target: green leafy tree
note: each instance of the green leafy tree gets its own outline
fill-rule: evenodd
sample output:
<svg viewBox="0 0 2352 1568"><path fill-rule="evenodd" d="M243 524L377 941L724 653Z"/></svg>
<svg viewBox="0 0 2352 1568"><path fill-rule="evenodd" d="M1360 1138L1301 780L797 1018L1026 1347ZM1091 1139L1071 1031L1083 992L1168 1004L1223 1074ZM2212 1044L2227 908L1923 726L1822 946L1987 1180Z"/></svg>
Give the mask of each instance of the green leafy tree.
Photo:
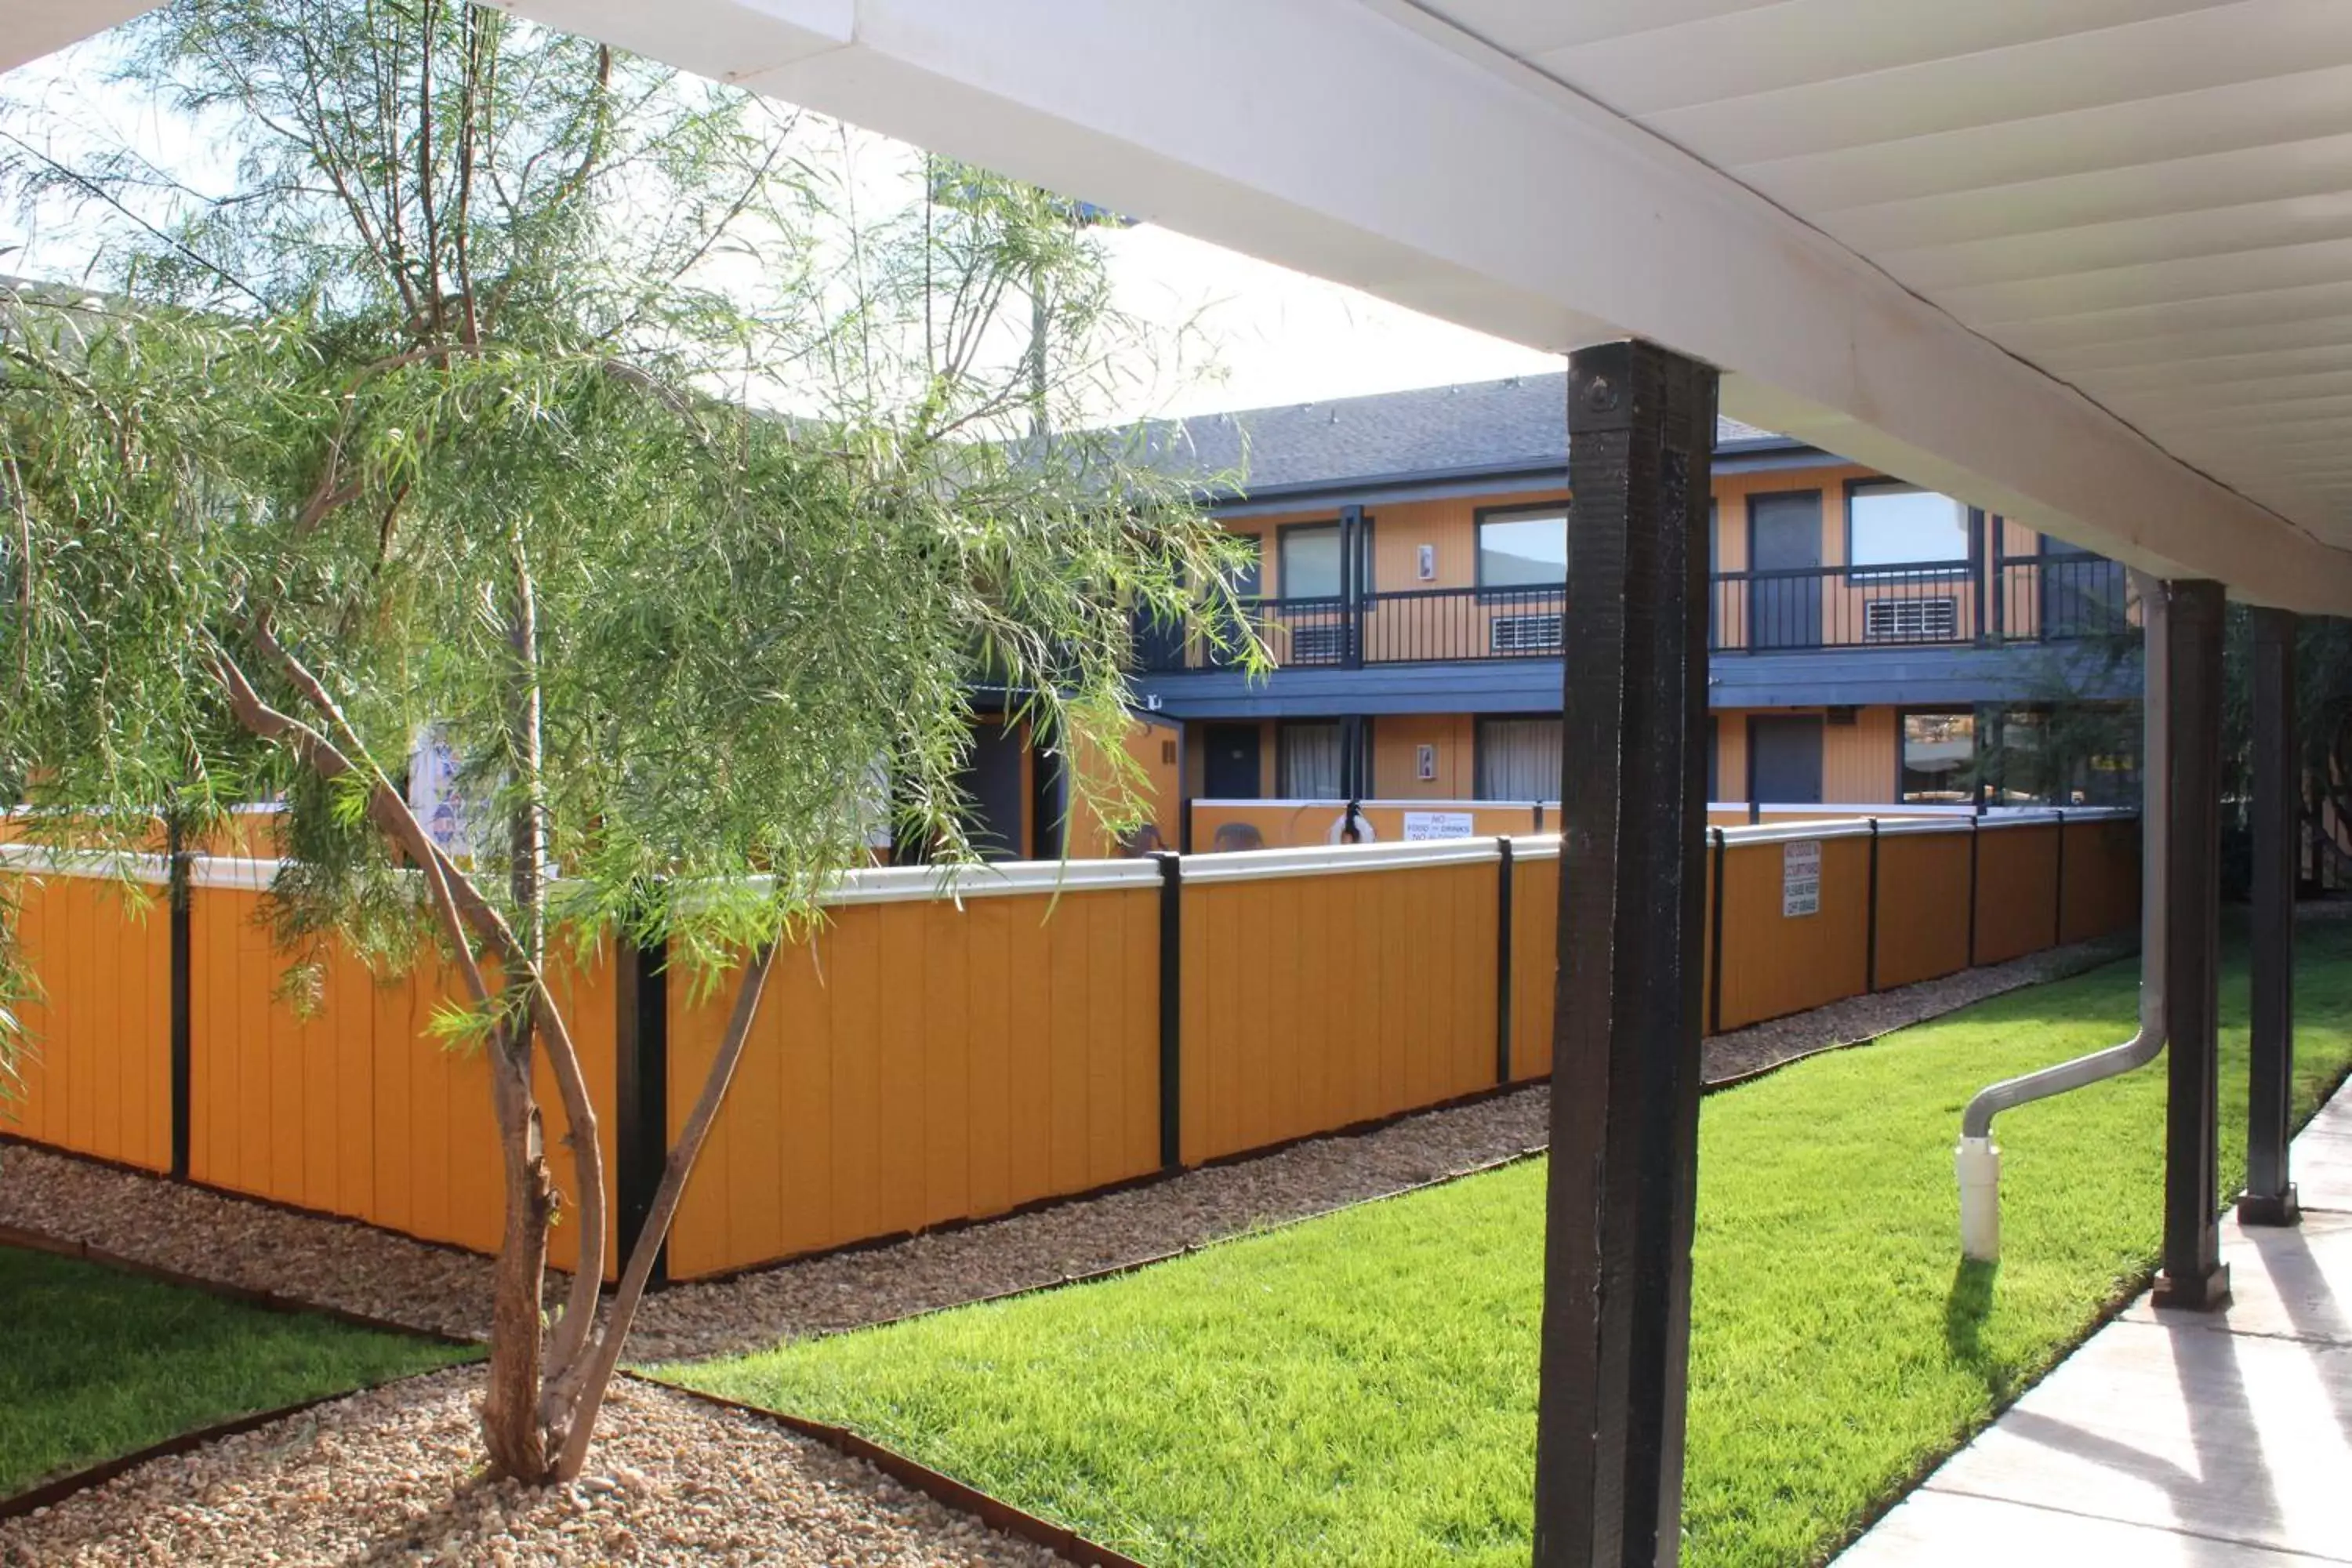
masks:
<svg viewBox="0 0 2352 1568"><path fill-rule="evenodd" d="M55 835L131 845L151 810L194 830L236 802L282 793L289 862L271 903L297 978L331 940L392 964L438 950L469 998L441 1027L488 1060L507 1194L483 1433L494 1468L532 1481L576 1475L656 1251L741 1051L775 952L821 921L823 896L885 827L945 862L971 857L961 790L974 677L1008 688L1037 730L1117 760L1131 626L1139 615L1230 626L1232 558L1181 479L1085 416L1153 344L1113 310L1096 240L1042 192L965 171L955 201L877 202L841 132L491 10L425 0L186 0L125 35L119 85L219 148L236 177L209 192L124 145L58 149L19 117L1 174L28 212L69 202L92 228L98 292L0 289L1 766ZM731 1023L601 1322L607 1191L588 1085L549 965L614 933L660 938L709 984L733 984ZM450 742L498 830L457 854L413 815L398 781L425 724ZM559 1311L542 1313L555 1160L569 1162L579 1265ZM569 1132L549 1149L533 1065L549 1068ZM1050 300L1052 359L1031 353L1035 299ZM1091 783L1116 820L1129 782L1117 773Z"/></svg>

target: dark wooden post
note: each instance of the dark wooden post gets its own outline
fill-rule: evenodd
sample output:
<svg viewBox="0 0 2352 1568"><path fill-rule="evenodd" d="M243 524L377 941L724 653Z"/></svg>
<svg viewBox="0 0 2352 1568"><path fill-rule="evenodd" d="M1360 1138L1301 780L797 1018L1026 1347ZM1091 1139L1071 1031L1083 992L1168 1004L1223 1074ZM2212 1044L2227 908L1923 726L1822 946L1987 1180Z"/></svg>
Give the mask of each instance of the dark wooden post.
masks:
<svg viewBox="0 0 2352 1568"><path fill-rule="evenodd" d="M2165 969L2168 1066L2163 1268L2155 1288L2156 1305L2191 1308L2216 1308L2229 1300L2229 1272L2219 1258L2218 1036L2220 767L2224 605L2222 585L2208 579L2169 583L2170 773Z"/></svg>
<svg viewBox="0 0 2352 1568"><path fill-rule="evenodd" d="M1644 342L1619 342L1573 354L1568 382L1572 500L1564 646L1563 847L1534 1516L1534 1560L1539 1568L1651 1568L1676 1561L1680 1518L1700 1073L1706 698L1706 527L1717 379L1713 369Z"/></svg>
<svg viewBox="0 0 2352 1568"><path fill-rule="evenodd" d="M1497 928L1496 981L1496 1085L1508 1086L1512 1075L1515 890L1515 846L1509 835L1497 837Z"/></svg>
<svg viewBox="0 0 2352 1568"><path fill-rule="evenodd" d="M2258 607L2252 614L2251 836L2252 854L2251 1051L2246 1189L2236 1208L2242 1225L2294 1224L2300 1208L2288 1162L2292 1108L2294 1008L2293 998L2294 930L2300 791L2296 761L2295 654L2297 617L2286 611Z"/></svg>
<svg viewBox="0 0 2352 1568"><path fill-rule="evenodd" d="M1161 875L1159 909L1159 1008L1158 1024L1160 1163L1163 1169L1173 1171L1181 1167L1182 1019L1182 858L1178 853L1160 852L1157 857Z"/></svg>
<svg viewBox="0 0 2352 1568"><path fill-rule="evenodd" d="M667 942L658 939L642 946L625 933L615 937L615 1197L619 1248L624 1261L632 1254L649 1217L669 1153ZM655 1262L652 1284L667 1283L667 1239Z"/></svg>
<svg viewBox="0 0 2352 1568"><path fill-rule="evenodd" d="M191 1167L193 1127L193 1034L192 974L193 971L192 858L177 825L167 827L167 868L169 966L169 1048L171 1114L171 1175L174 1180L187 1181Z"/></svg>

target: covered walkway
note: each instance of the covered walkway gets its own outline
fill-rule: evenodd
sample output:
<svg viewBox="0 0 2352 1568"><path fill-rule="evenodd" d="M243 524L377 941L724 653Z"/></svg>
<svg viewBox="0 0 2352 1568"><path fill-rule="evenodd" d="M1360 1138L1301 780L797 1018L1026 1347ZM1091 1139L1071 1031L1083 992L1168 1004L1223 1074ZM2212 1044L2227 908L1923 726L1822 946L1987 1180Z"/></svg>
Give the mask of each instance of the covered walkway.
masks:
<svg viewBox="0 0 2352 1568"><path fill-rule="evenodd" d="M2292 1152L2305 1215L2299 1226L2243 1228L2225 1221L2221 1242L2234 1295L2224 1311L2155 1310L2145 1294L1930 1478L1838 1561L1838 1568L1925 1568L1988 1563L2134 1563L2140 1568L2289 1568L2352 1562L2352 1084L2346 1085L2295 1141Z"/></svg>

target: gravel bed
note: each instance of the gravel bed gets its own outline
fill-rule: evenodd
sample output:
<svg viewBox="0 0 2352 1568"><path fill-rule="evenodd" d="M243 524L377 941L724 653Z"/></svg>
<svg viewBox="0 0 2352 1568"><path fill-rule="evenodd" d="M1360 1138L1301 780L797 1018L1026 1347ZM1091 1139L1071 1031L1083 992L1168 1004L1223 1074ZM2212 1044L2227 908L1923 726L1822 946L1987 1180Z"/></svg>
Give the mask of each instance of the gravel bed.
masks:
<svg viewBox="0 0 2352 1568"><path fill-rule="evenodd" d="M462 1369L393 1384L135 1470L34 1515L0 1522L0 1563L11 1568L75 1564L440 1563L498 1568L539 1564L774 1563L819 1568L882 1568L886 1566L1045 1568L1061 1561L1041 1547L998 1533L855 1460L751 1415L628 1379L616 1384L583 1479L568 1488L537 1489L483 1479L476 1468L478 1369Z"/></svg>
<svg viewBox="0 0 2352 1568"><path fill-rule="evenodd" d="M647 1298L631 1341L632 1361L697 1359L857 1326L1129 1265L1251 1230L1381 1196L1540 1148L1548 1139L1548 1089L1535 1086L1466 1105L1420 1114L1361 1134L1325 1138L1114 1194L707 1284L681 1284ZM79 1241L153 1266L438 1332L478 1339L487 1332L491 1282L488 1260L338 1220L292 1213L25 1146L0 1147L0 1223ZM1936 1016L1988 996L2077 972L2127 952L2128 943L2101 942L2058 950L1736 1031L1707 1041L1704 1068L1710 1082L1737 1077ZM551 1304L563 1282L551 1276Z"/></svg>
<svg viewBox="0 0 2352 1568"><path fill-rule="evenodd" d="M0 1225L93 1247L143 1265L242 1289L264 1292L429 1332L470 1340L488 1337L492 1287L489 1259L343 1220L299 1213L24 1144L0 1145ZM556 1307L568 1277L551 1272L547 1300Z"/></svg>

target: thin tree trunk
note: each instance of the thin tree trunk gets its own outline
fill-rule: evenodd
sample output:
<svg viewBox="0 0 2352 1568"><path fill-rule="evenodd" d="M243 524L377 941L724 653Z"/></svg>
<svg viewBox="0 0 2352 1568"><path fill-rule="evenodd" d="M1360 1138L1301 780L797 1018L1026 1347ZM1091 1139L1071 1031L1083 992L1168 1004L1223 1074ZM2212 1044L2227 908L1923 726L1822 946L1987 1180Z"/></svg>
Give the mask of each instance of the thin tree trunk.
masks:
<svg viewBox="0 0 2352 1568"><path fill-rule="evenodd" d="M505 963L504 1017L494 1037L493 1094L504 1167L507 1209L505 1231L496 1266L488 1394L482 1407L485 1439L495 1468L530 1484L549 1479L550 1435L541 1406L545 1373L542 1307L548 1241L556 1197L545 1159L543 1122L531 1083L532 1047L544 960L546 840L541 805L541 722L534 591L519 539L515 547L515 596L511 612L508 747L514 802L509 815L509 891L518 927Z"/></svg>
<svg viewBox="0 0 2352 1568"><path fill-rule="evenodd" d="M530 1095L528 1014L499 1029L490 1067L506 1190L505 1231L494 1264L494 1292L488 1378L480 1423L491 1466L497 1473L536 1485L551 1479L548 1436L538 1409L543 1368L541 1294L554 1196L545 1163L540 1114Z"/></svg>

